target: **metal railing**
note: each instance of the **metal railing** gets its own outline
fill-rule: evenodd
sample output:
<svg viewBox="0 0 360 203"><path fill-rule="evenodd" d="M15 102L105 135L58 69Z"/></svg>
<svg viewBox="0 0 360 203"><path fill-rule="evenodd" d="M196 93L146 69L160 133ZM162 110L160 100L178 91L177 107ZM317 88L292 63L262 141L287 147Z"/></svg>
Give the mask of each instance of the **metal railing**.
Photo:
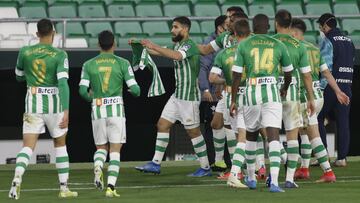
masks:
<svg viewBox="0 0 360 203"><path fill-rule="evenodd" d="M123 17L119 18L49 18L54 22L62 22L63 24L62 43L62 47L65 47L66 37L66 26L68 22L124 22L124 21L128 22L137 21L135 22L142 21L140 22L149 21L170 21L174 18L172 17ZM23 22L28 23L33 22L37 22L41 19L14 18L2 18L1 20L0 18L0 23L9 22ZM203 21L206 20L215 20L217 16L203 16L199 17L195 16L192 16L188 18L191 20ZM360 14L351 14L347 15L337 15L336 18L339 19L360 19ZM317 15L310 15L292 16L297 18L306 19L317 19L319 18L321 14ZM269 19L274 19L274 16L269 16ZM254 16L249 16L249 19L252 20Z"/></svg>

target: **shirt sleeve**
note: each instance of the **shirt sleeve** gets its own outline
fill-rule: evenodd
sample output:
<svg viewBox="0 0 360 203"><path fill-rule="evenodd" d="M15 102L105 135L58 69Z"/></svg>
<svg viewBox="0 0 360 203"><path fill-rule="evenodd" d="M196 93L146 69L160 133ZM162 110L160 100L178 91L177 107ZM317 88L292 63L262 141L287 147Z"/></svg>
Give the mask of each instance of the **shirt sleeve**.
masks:
<svg viewBox="0 0 360 203"><path fill-rule="evenodd" d="M81 75L81 79L79 85L80 86L84 86L89 87L90 83L90 77L87 70L87 66L86 63L85 63L82 68Z"/></svg>
<svg viewBox="0 0 360 203"><path fill-rule="evenodd" d="M199 51L197 47L194 43L186 42L188 43L183 44L179 49L178 51L182 54L182 59L188 58L194 55L199 55Z"/></svg>
<svg viewBox="0 0 360 203"><path fill-rule="evenodd" d="M16 69L15 67L15 72L16 76L21 77L23 77L25 74L24 75L23 59L23 49L20 49L17 60Z"/></svg>
<svg viewBox="0 0 360 203"><path fill-rule="evenodd" d="M210 72L213 73L220 75L222 74L222 59L221 61L222 57L222 52L220 52L220 53L216 55L214 62L214 65L212 67Z"/></svg>
<svg viewBox="0 0 360 203"><path fill-rule="evenodd" d="M138 85L135 79L133 70L129 62L127 61L124 65L122 69L122 70L124 77L126 83L128 87L130 87L134 85Z"/></svg>
<svg viewBox="0 0 360 203"><path fill-rule="evenodd" d="M320 57L320 72L324 72L323 71L328 69L328 67L325 61L321 55Z"/></svg>
<svg viewBox="0 0 360 203"><path fill-rule="evenodd" d="M63 79L68 79L69 77L68 73L69 69L69 65L67 53L66 52L62 52L59 58L58 64L57 67L57 79L59 80L65 78Z"/></svg>
<svg viewBox="0 0 360 203"><path fill-rule="evenodd" d="M236 52L235 53L235 59L234 59L235 61L233 67L232 65L232 70L233 72L242 73L243 71L244 64L244 60L242 50L242 43L240 43L237 48Z"/></svg>
<svg viewBox="0 0 360 203"><path fill-rule="evenodd" d="M223 42L225 34L225 32L221 34L216 37L215 40L211 41L210 44L215 51L220 51L218 50L223 49Z"/></svg>
<svg viewBox="0 0 360 203"><path fill-rule="evenodd" d="M302 44L300 44L300 57L299 68L301 73L306 73L311 72L311 68L309 63L307 51L306 47Z"/></svg>
<svg viewBox="0 0 360 203"><path fill-rule="evenodd" d="M281 54L280 65L282 66L282 70L285 72L289 72L293 70L293 65L292 65L290 57L287 49L283 43L280 43Z"/></svg>

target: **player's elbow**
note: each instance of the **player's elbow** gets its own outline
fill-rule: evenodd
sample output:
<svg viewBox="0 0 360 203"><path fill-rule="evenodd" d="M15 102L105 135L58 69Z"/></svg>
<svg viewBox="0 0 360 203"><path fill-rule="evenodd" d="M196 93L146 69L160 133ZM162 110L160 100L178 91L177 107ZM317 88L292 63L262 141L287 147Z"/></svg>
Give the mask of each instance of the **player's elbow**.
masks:
<svg viewBox="0 0 360 203"><path fill-rule="evenodd" d="M210 83L215 83L216 79L216 75L215 75L211 73L209 74L209 78L208 78Z"/></svg>

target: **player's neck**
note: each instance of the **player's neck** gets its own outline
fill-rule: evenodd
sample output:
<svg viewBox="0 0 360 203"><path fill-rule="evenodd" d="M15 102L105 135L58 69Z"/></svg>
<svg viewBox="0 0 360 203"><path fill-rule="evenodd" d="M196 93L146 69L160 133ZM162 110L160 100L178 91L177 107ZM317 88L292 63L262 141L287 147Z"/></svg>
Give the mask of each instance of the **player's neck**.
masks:
<svg viewBox="0 0 360 203"><path fill-rule="evenodd" d="M290 35L291 34L291 30L288 28L278 28L277 31L277 33L282 34L286 34Z"/></svg>
<svg viewBox="0 0 360 203"><path fill-rule="evenodd" d="M106 50L108 51L102 50L99 52L102 54L114 54L114 50L112 49L110 50Z"/></svg>
<svg viewBox="0 0 360 203"><path fill-rule="evenodd" d="M41 37L39 40L39 44L52 45L53 42L52 37Z"/></svg>

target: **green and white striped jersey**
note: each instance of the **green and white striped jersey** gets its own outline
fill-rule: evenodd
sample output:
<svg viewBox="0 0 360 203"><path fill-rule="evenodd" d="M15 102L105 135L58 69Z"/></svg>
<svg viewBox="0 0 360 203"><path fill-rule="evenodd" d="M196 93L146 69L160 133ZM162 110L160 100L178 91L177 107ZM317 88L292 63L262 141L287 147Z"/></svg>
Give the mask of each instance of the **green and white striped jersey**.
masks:
<svg viewBox="0 0 360 203"><path fill-rule="evenodd" d="M61 104L58 86L58 80L63 79L68 79L68 58L66 52L46 44L39 44L31 46L27 46L20 49L17 61L15 72L16 76L25 78L28 88L25 100L25 113L51 114L55 113L59 113L64 110Z"/></svg>
<svg viewBox="0 0 360 203"><path fill-rule="evenodd" d="M137 85L130 62L125 59L110 53L100 53L99 55L85 62L82 69L81 80L79 85L82 85L90 88L93 93L92 112L92 120L111 117L125 117L122 94L124 80L128 86Z"/></svg>
<svg viewBox="0 0 360 203"><path fill-rule="evenodd" d="M307 55L307 52L305 46L296 39L287 34L277 34L273 36L274 38L279 40L283 43L284 43L287 49L292 63L294 68L292 75L293 78L288 90L286 98L282 98L283 101L299 101L300 97L300 88L302 81L301 77L300 76L300 72L302 73L306 73L311 71ZM279 80L279 85L282 85L284 80L283 81L283 76L281 73Z"/></svg>
<svg viewBox="0 0 360 203"><path fill-rule="evenodd" d="M314 100L323 98L323 96L322 92L320 88L319 74L324 71L328 69L327 64L326 64L324 59L321 57L319 48L312 44L312 43L305 41L300 41L303 43L307 50L308 58L310 63L312 79L313 80L313 84ZM306 90L303 83L301 83L301 87L300 88L301 92L300 95L300 99L301 103L303 103L307 101L306 94Z"/></svg>
<svg viewBox="0 0 360 203"><path fill-rule="evenodd" d="M293 70L289 55L287 50L283 43L265 34L255 34L240 42L235 55L235 63L232 69L235 72L242 73L244 68L247 75L245 94L245 106L258 105L273 102L281 102L277 81L279 74L279 64L283 67L282 71L288 72Z"/></svg>
<svg viewBox="0 0 360 203"><path fill-rule="evenodd" d="M230 47L237 44L237 40L233 37L229 31L226 31L217 36L215 40L211 41L210 44L215 51L220 51L218 50L228 48Z"/></svg>
<svg viewBox="0 0 360 203"><path fill-rule="evenodd" d="M175 92L175 97L182 100L193 101L200 101L200 92L198 82L198 76L200 69L200 53L195 43L190 39L186 39L186 40L176 43L174 47L174 51L179 51L182 55L182 60L174 60L175 72L175 79L176 83Z"/></svg>

